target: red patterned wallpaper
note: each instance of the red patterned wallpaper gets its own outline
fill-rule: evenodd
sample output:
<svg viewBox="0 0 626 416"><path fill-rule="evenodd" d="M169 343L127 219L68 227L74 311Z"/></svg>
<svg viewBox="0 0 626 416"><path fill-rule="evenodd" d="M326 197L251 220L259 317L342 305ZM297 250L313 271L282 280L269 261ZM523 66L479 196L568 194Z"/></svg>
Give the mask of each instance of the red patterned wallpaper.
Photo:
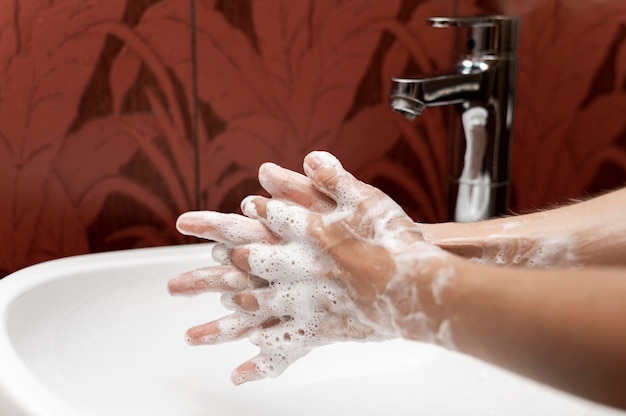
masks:
<svg viewBox="0 0 626 416"><path fill-rule="evenodd" d="M417 221L441 220L445 206L446 120L442 109L429 109L413 124L388 110L389 77L447 68L452 62L452 32L429 28L424 21L430 15L501 13L521 14L523 23L513 165L513 210L525 210L625 184L626 172L626 4L621 0L576 2L567 0L467 1L453 0L73 0L32 2L1 2L0 60L0 276L33 263L74 254L135 247L190 242L174 230L175 217L189 209L236 211L242 196L259 191L255 176L259 163L270 160L298 170L304 154L313 149L327 149L338 155L361 179L376 184L399 201Z"/></svg>

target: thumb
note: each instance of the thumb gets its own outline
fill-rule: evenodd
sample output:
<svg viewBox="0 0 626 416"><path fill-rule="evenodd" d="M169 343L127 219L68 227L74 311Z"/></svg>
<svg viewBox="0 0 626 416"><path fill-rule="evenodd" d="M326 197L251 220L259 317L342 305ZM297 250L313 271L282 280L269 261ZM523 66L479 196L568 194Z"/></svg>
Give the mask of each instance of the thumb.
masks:
<svg viewBox="0 0 626 416"><path fill-rule="evenodd" d="M359 181L351 174L345 170L337 158L328 152L318 151L309 153L305 158L303 167L306 174L318 190L330 197L337 202L344 202L358 198L362 191L362 187L366 185Z"/></svg>

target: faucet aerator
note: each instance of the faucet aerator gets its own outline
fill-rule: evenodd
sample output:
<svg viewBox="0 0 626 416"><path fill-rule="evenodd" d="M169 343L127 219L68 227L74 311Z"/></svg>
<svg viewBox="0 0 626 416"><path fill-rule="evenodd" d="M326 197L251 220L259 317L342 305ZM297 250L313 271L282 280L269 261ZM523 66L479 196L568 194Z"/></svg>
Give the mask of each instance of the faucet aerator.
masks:
<svg viewBox="0 0 626 416"><path fill-rule="evenodd" d="M402 115L410 121L412 121L421 115L422 111L425 107L425 105L419 101L415 100L410 100L403 97L396 97L391 99L391 107L393 111Z"/></svg>

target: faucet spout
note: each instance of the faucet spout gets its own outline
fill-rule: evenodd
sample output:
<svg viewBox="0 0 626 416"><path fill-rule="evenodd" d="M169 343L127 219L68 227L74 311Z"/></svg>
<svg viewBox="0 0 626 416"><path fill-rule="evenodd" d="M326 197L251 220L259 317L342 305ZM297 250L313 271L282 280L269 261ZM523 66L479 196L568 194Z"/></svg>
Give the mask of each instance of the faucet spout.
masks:
<svg viewBox="0 0 626 416"><path fill-rule="evenodd" d="M409 78L393 78L390 93L391 109L413 121L425 108L448 105L455 109L453 121L456 125L450 132L448 178L448 220L461 222L478 221L507 213L510 183L510 156L517 70L517 50L519 39L519 18L500 16L484 16L469 18L431 18L430 23L436 27L452 27L465 32L456 37L459 56L457 63L451 71Z"/></svg>
<svg viewBox="0 0 626 416"><path fill-rule="evenodd" d="M420 115L425 107L424 103L418 99L409 96L403 95L391 95L391 106L393 111L402 115L411 122Z"/></svg>
<svg viewBox="0 0 626 416"><path fill-rule="evenodd" d="M488 66L481 62L474 62L467 60L461 62L458 68L451 72L413 78L393 78L390 97L392 110L404 115L407 119L412 120L421 115L424 108L462 103L469 100L480 100L484 98L484 73L488 70Z"/></svg>

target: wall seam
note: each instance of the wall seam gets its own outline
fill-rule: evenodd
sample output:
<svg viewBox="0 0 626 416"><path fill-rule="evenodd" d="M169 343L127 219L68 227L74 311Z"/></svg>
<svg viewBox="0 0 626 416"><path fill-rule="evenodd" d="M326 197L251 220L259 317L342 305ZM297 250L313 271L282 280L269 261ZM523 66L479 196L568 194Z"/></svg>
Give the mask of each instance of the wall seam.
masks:
<svg viewBox="0 0 626 416"><path fill-rule="evenodd" d="M197 39L196 12L196 4L195 0L189 0L190 4L190 43L192 90L191 138L192 142L194 159L193 188L192 205L191 209L196 210L202 209L201 204L200 165L201 159L199 137L199 114L198 91Z"/></svg>

